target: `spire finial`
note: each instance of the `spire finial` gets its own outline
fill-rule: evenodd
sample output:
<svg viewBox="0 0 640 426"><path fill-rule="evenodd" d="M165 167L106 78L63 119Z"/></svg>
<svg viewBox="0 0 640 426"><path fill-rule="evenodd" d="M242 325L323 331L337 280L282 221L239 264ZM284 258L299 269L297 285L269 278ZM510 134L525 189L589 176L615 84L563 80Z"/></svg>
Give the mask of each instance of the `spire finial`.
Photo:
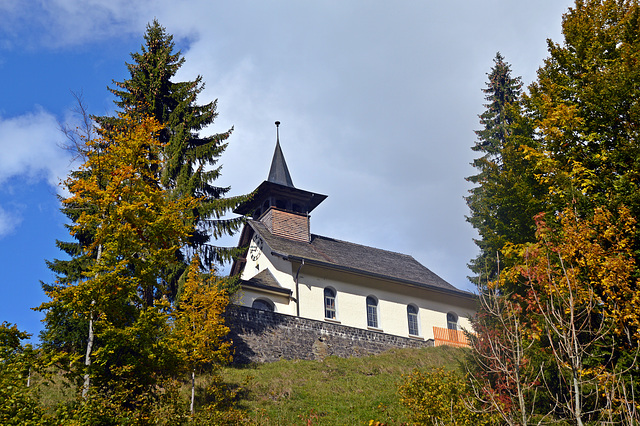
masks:
<svg viewBox="0 0 640 426"><path fill-rule="evenodd" d="M277 129L277 140L271 167L267 181L291 187L293 188L294 186L285 161L279 142L279 128L280 122L276 120L275 124Z"/></svg>

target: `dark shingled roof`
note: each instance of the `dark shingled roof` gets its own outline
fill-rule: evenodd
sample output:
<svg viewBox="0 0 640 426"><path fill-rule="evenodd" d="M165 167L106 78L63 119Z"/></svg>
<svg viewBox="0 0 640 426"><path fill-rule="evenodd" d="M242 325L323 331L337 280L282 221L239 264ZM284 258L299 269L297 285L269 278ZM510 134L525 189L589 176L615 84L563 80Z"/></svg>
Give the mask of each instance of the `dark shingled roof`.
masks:
<svg viewBox="0 0 640 426"><path fill-rule="evenodd" d="M292 258L296 260L304 259L305 263L313 263L348 271L402 282L406 284L452 293L462 296L475 297L472 293L460 290L450 284L414 259L412 256L361 245L312 234L310 243L294 241L271 234L261 222L249 219L248 223L252 229L263 237L266 243L276 255Z"/></svg>
<svg viewBox="0 0 640 426"><path fill-rule="evenodd" d="M285 159L278 140L276 146L272 160L272 162L267 181L280 184L286 186L290 187L294 187Z"/></svg>
<svg viewBox="0 0 640 426"><path fill-rule="evenodd" d="M291 295L291 290L283 288L280 285L272 274L267 268L250 279L245 281L243 279L242 283L249 286L265 289L281 293L288 295Z"/></svg>

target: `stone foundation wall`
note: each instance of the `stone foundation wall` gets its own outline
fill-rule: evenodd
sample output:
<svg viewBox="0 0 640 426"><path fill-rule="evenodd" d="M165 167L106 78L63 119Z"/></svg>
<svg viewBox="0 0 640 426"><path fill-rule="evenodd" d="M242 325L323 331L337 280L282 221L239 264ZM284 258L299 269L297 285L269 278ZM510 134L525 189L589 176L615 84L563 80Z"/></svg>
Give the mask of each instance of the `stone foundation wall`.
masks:
<svg viewBox="0 0 640 426"><path fill-rule="evenodd" d="M234 363L244 364L252 362L272 362L281 359L293 359L320 360L331 355L342 357L362 356L380 353L391 348L399 348L433 346L433 340L423 340L395 336L373 331L360 329L327 322L307 319L234 305L230 307L227 316L227 323L231 329L230 336L233 340L235 348Z"/></svg>

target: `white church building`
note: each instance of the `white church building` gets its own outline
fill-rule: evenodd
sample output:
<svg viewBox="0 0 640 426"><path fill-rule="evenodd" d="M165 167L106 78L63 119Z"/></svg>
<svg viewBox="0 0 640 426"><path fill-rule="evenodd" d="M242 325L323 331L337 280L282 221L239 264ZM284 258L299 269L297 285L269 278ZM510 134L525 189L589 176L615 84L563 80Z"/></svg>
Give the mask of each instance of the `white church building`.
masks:
<svg viewBox="0 0 640 426"><path fill-rule="evenodd" d="M476 309L477 297L471 293L457 289L409 255L378 249L312 233L310 227L310 214L327 196L295 188L283 155L278 136L268 178L255 191L251 199L238 207L234 212L250 216L240 236L239 246L248 248L244 257L237 259L232 266L231 274L241 274L241 288L235 304L262 310L418 340L431 340L436 344L466 345L466 339L461 329L471 329L469 319Z"/></svg>

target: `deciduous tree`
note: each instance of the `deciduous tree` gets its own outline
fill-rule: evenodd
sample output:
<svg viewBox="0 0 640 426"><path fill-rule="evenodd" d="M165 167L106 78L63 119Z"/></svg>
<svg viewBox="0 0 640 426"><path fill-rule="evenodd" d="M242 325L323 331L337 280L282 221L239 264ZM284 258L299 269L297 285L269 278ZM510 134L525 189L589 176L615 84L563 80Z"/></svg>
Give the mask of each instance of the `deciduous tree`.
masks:
<svg viewBox="0 0 640 426"><path fill-rule="evenodd" d="M401 403L407 407L411 413L412 421L420 425L446 426L463 425L491 425L498 419L490 413L479 410L479 404L469 397L470 389L462 374L456 371L446 371L442 368L423 372L417 370L407 376L398 391Z"/></svg>
<svg viewBox="0 0 640 426"><path fill-rule="evenodd" d="M7 425L44 425L49 424L45 413L39 405L36 397L29 386L29 381L32 370L36 369L37 363L35 355L30 345L24 345L20 342L30 336L26 333L21 331L14 325L4 322L0 326L0 402L0 424Z"/></svg>
<svg viewBox="0 0 640 426"><path fill-rule="evenodd" d="M559 227L552 227L541 214L537 218L537 243L513 245L506 250L514 259L512 266L504 270L493 285L502 290L517 284L528 289L525 295L501 302L516 309L516 314L484 308L481 315L493 315L496 323L505 325L497 334L489 334L480 326L477 339L484 339L485 343L506 351L508 363L501 363L499 369L491 369L496 362L483 364L484 372L498 375L494 383L509 382L511 390L526 387L537 392L517 393L519 398L528 398L516 412L522 412L523 406L535 407L537 395L547 403L542 412L529 411L556 421L565 420L581 425L591 422L605 422L638 421L635 401L628 398L635 393L637 349L633 358L629 359L629 347L623 342L637 341L637 336L630 336L636 329L640 314L640 295L634 275L636 267L630 243L635 233L635 220L624 207L615 215L601 208L597 209L592 218L578 218L573 209L568 208L558 216ZM541 370L536 373L534 360L540 353L548 355L543 357L544 369L557 372L552 379ZM505 339L516 324L520 331L520 339ZM490 401L496 409L519 408L513 402L505 406ZM487 358L479 343L474 349L483 360ZM526 374L527 364L534 364L534 371Z"/></svg>
<svg viewBox="0 0 640 426"><path fill-rule="evenodd" d="M210 372L214 372L220 365L230 362L232 358L232 342L226 338L229 330L224 321L224 313L229 302L229 297L224 287L215 274L203 274L200 268L200 260L196 254L192 261L179 305L174 313L174 337L182 359L191 376L191 393L190 412L194 413L195 389L195 380L196 370L208 365Z"/></svg>
<svg viewBox="0 0 640 426"><path fill-rule="evenodd" d="M95 349L93 338L88 340L86 353L87 365L86 378L96 378L92 386L127 409L137 409L153 400L156 382L176 364L168 340L168 302L162 302L167 272L177 261L174 253L185 245L193 228L190 216L196 203L192 197L172 198L163 188L155 170L162 164L160 153L163 144L156 138L162 127L152 118L121 116L124 126L110 133L111 140L99 139L88 141L87 160L78 173L73 174L67 183L71 196L63 201L66 206L72 206L80 212L71 233L93 232L93 237L83 251L92 255L83 279L72 285L54 288L48 293L52 300L43 307L60 306L89 323L89 337L95 336ZM89 381L85 379L85 392L89 387Z"/></svg>

